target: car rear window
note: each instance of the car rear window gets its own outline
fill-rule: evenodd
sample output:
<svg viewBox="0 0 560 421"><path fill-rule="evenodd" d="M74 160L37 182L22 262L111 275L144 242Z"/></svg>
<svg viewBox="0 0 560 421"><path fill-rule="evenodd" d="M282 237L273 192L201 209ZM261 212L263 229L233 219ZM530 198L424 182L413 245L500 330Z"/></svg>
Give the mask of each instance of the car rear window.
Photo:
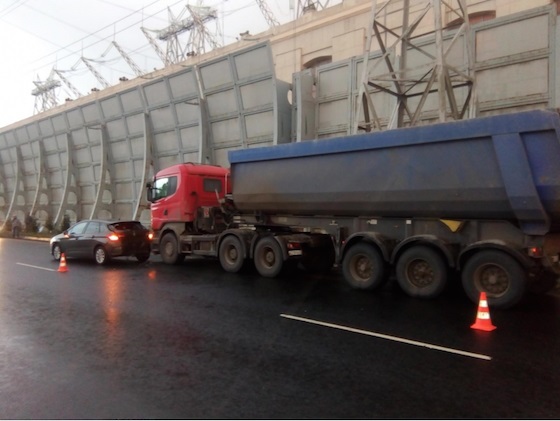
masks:
<svg viewBox="0 0 560 421"><path fill-rule="evenodd" d="M122 222L118 222L110 224L109 225L109 229L113 230L114 231L128 231L130 230L141 231L145 230L145 228L140 222L132 221L126 221Z"/></svg>

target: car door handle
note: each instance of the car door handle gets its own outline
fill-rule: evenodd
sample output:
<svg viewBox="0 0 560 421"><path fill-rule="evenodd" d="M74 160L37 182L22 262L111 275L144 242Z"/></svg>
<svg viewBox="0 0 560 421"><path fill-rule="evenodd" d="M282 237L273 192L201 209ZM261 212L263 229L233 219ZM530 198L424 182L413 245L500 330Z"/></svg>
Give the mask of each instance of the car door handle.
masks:
<svg viewBox="0 0 560 421"><path fill-rule="evenodd" d="M168 211L166 208L163 213L166 217L168 215Z"/></svg>

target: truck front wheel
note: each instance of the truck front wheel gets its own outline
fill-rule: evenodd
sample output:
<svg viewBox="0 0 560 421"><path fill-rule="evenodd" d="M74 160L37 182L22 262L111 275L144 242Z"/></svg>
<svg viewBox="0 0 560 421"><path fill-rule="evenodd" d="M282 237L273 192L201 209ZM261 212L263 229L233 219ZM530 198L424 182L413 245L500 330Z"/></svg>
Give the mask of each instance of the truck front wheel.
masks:
<svg viewBox="0 0 560 421"><path fill-rule="evenodd" d="M375 289L383 285L385 281L385 263L380 253L372 245L365 243L358 243L350 248L343 258L343 274L345 279L353 288L360 289Z"/></svg>
<svg viewBox="0 0 560 421"><path fill-rule="evenodd" d="M272 278L277 276L282 270L284 261L281 248L277 241L272 237L264 237L257 243L254 254L254 262L257 270L261 276Z"/></svg>
<svg viewBox="0 0 560 421"><path fill-rule="evenodd" d="M404 292L412 297L433 298L439 295L443 290L447 281L447 265L441 256L435 251L427 247L419 246L406 250L398 260L396 267L396 274L399 285Z"/></svg>
<svg viewBox="0 0 560 421"><path fill-rule="evenodd" d="M219 260L222 267L226 272L235 273L239 272L243 267L245 261L242 244L237 237L230 235L221 242L219 249Z"/></svg>
<svg viewBox="0 0 560 421"><path fill-rule="evenodd" d="M463 287L467 295L474 303L478 303L480 298L480 292L486 292L489 306L496 308L508 308L513 306L521 300L525 293L527 278L526 273L520 264L513 258L507 254L499 251L487 250L476 254L468 260L462 273L462 281Z"/></svg>
<svg viewBox="0 0 560 421"><path fill-rule="evenodd" d="M178 242L176 236L172 233L166 233L162 238L160 242L160 253L163 261L167 264L177 264L181 263L184 259L184 254L179 253Z"/></svg>

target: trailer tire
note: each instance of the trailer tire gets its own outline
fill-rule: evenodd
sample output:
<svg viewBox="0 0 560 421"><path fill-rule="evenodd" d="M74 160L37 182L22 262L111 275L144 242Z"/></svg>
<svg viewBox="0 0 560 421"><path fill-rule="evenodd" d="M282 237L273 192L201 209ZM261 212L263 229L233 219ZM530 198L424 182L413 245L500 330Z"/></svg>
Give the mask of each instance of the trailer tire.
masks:
<svg viewBox="0 0 560 421"><path fill-rule="evenodd" d="M176 236L172 233L166 233L161 239L159 247L161 256L163 261L167 264L179 264L183 261L185 256L179 252L178 243Z"/></svg>
<svg viewBox="0 0 560 421"><path fill-rule="evenodd" d="M486 292L488 304L491 307L504 309L512 307L522 299L525 293L527 282L527 274L520 264L512 257L505 253L499 251L487 250L478 253L471 257L467 262L462 273L462 280L463 288L470 299L475 303L479 302L481 292Z"/></svg>
<svg viewBox="0 0 560 421"><path fill-rule="evenodd" d="M398 283L402 290L408 295L412 297L429 298L433 298L439 295L445 288L447 281L447 266L443 258L434 250L424 246L417 246L407 250L399 257L396 267L396 274Z"/></svg>
<svg viewBox="0 0 560 421"><path fill-rule="evenodd" d="M356 289L365 289L372 290L380 287L386 282L385 271L386 267L383 258L376 248L366 243L358 243L350 248L345 255L343 261L343 274L346 282Z"/></svg>
<svg viewBox="0 0 560 421"><path fill-rule="evenodd" d="M278 242L272 237L264 237L257 242L254 254L254 263L257 270L261 276L265 277L274 278L282 271L284 260L282 250Z"/></svg>
<svg viewBox="0 0 560 421"><path fill-rule="evenodd" d="M237 237L230 235L224 238L219 247L219 261L224 271L232 273L237 273L243 268L245 261L243 249L241 241Z"/></svg>

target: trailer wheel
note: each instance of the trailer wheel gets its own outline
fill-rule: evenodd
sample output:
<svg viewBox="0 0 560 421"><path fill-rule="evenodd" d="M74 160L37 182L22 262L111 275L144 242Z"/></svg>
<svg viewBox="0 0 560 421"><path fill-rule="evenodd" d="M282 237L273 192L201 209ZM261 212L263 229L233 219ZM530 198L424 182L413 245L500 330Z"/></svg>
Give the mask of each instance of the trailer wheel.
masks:
<svg viewBox="0 0 560 421"><path fill-rule="evenodd" d="M239 272L242 268L245 262L242 244L238 238L232 235L228 235L221 243L219 249L219 260L222 267L226 272L235 273Z"/></svg>
<svg viewBox="0 0 560 421"><path fill-rule="evenodd" d="M178 244L176 236L172 233L166 233L162 238L160 242L160 253L163 261L167 264L177 264L181 263L184 259L184 254L179 253Z"/></svg>
<svg viewBox="0 0 560 421"><path fill-rule="evenodd" d="M277 241L272 237L264 237L257 243L254 254L254 262L257 270L261 276L272 278L277 276L282 270L284 261L281 248Z"/></svg>
<svg viewBox="0 0 560 421"><path fill-rule="evenodd" d="M447 266L443 258L436 251L424 246L418 246L406 250L398 260L396 267L396 274L399 285L404 292L412 297L433 298L439 295L445 287L447 280Z"/></svg>
<svg viewBox="0 0 560 421"><path fill-rule="evenodd" d="M468 260L462 273L462 281L463 287L468 297L475 303L479 303L480 292L486 292L489 306L496 308L508 308L513 306L521 300L525 293L527 281L527 277L526 273L522 267L514 258L500 251L487 250L476 254Z"/></svg>
<svg viewBox="0 0 560 421"><path fill-rule="evenodd" d="M345 279L353 288L360 289L376 289L383 285L386 280L385 275L385 263L380 253L371 245L364 243L358 243L350 248L343 258L343 274Z"/></svg>

